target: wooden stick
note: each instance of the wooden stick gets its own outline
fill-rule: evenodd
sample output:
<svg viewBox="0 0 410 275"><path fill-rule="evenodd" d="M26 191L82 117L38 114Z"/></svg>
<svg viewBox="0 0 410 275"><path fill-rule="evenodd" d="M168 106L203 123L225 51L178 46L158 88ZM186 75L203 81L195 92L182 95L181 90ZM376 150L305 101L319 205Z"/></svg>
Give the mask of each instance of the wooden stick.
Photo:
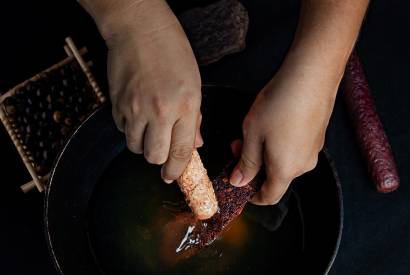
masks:
<svg viewBox="0 0 410 275"><path fill-rule="evenodd" d="M16 90L17 90L27 85L28 82L32 81L36 81L42 77L43 77L43 75L61 67L73 61L75 58L74 56L70 56L46 69L32 77L26 80L12 88L8 91L2 95L0 97L0 104L8 97L14 95ZM88 50L85 47L78 51L80 55L82 55L86 54Z"/></svg>
<svg viewBox="0 0 410 275"><path fill-rule="evenodd" d="M73 41L69 36L65 40L67 44L67 45L73 54L82 69L89 81L96 95L100 102L101 103L105 103L106 99L97 83L83 58L75 45Z"/></svg>
<svg viewBox="0 0 410 275"><path fill-rule="evenodd" d="M72 51L70 49L67 45L64 45L64 49L68 57L72 57L73 55Z"/></svg>
<svg viewBox="0 0 410 275"><path fill-rule="evenodd" d="M35 182L32 180L20 186L20 189L24 192L22 193L27 193L32 190L36 187ZM50 174L48 174L40 178L40 182L44 185L45 185L45 182L48 181Z"/></svg>
<svg viewBox="0 0 410 275"><path fill-rule="evenodd" d="M74 56L70 48L66 45L64 45L64 49L67 55L67 56L71 57ZM86 63L88 67L92 67L93 66L93 62L91 60L87 62ZM81 54L81 50L86 48L82 48L80 51Z"/></svg>
<svg viewBox="0 0 410 275"><path fill-rule="evenodd" d="M0 119L4 126L5 126L6 130L15 146L21 158L29 173L33 180L33 181L39 192L43 192L44 191L44 187L43 185L40 181L36 172L30 162L22 146L22 145L21 141L17 138L7 118L3 109L5 107L1 106L0 107Z"/></svg>

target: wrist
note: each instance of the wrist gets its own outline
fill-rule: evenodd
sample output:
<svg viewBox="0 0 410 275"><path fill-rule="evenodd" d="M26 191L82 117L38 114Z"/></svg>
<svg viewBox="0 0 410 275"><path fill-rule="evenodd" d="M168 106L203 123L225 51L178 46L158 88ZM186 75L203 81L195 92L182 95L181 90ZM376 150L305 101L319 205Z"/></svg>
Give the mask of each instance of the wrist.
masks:
<svg viewBox="0 0 410 275"><path fill-rule="evenodd" d="M301 47L297 46L290 49L282 64L280 69L273 79L285 83L292 83L294 93L304 93L299 96L307 96L311 95L315 97L326 99L330 102L334 101L338 90L339 85L343 76L345 67L350 51L351 50L330 50L328 51L318 48Z"/></svg>
<svg viewBox="0 0 410 275"><path fill-rule="evenodd" d="M269 98L276 98L272 102L280 101L293 105L298 108L301 113L305 112L321 113L318 117L325 118L329 117L334 105L338 88L343 73L336 73L324 65L321 61L313 60L309 57L295 55L289 52L281 67L269 83L264 87L263 92Z"/></svg>
<svg viewBox="0 0 410 275"><path fill-rule="evenodd" d="M108 0L102 0L98 1L94 0L80 0L80 3L93 18L104 40L109 44L112 40L116 40L124 35L127 36L131 31L141 39L141 34L152 32L161 28L164 24L169 25L177 22L177 20L168 6L165 0L122 0L118 1Z"/></svg>
<svg viewBox="0 0 410 275"><path fill-rule="evenodd" d="M295 71L301 71L305 77L315 79L319 82L324 81L329 85L338 86L344 73L345 68L351 49L313 47L315 48L303 47L302 45L293 47L290 49L283 63L283 68Z"/></svg>
<svg viewBox="0 0 410 275"><path fill-rule="evenodd" d="M110 21L112 17L122 13L127 10L131 7L137 5L144 0L117 0L119 1L111 0L78 0L81 6L89 13L96 23L98 27L99 26L106 22Z"/></svg>

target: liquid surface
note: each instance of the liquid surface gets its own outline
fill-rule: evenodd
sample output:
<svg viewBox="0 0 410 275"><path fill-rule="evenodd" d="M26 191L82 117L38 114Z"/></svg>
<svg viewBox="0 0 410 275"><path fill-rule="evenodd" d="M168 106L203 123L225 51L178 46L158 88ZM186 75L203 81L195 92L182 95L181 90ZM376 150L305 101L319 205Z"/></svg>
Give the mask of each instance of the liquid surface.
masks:
<svg viewBox="0 0 410 275"><path fill-rule="evenodd" d="M88 228L91 246L101 270L106 274L204 274L292 274L292 269L299 262L303 247L303 228L296 201L292 196L289 202L289 212L279 229L272 231L279 210L274 207L256 207L248 204L240 217L214 243L188 259L181 259L180 252L184 249L182 241L190 229L188 219L184 219L184 212L188 209L176 184L166 185L160 178L160 172L158 167L147 164L143 158L124 150L109 166L97 186L90 203ZM207 167L213 174L223 167Z"/></svg>

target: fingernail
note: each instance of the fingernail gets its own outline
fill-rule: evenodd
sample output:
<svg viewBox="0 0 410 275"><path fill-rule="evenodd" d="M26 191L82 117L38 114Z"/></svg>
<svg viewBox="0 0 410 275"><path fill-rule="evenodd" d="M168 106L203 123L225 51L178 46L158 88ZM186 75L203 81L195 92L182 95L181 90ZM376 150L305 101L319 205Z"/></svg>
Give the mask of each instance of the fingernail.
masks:
<svg viewBox="0 0 410 275"><path fill-rule="evenodd" d="M163 176L164 168L164 164L161 168L161 173L160 171L161 175L161 176L164 182L168 184L170 184L174 181L173 180L169 180L164 178Z"/></svg>
<svg viewBox="0 0 410 275"><path fill-rule="evenodd" d="M235 169L231 176L230 181L231 184L235 186L239 186L243 178L243 176L240 170L239 169Z"/></svg>
<svg viewBox="0 0 410 275"><path fill-rule="evenodd" d="M199 142L201 146L204 144L204 141L201 134L199 134Z"/></svg>
<svg viewBox="0 0 410 275"><path fill-rule="evenodd" d="M198 148L203 146L204 142L202 136L199 134L196 138L195 143L195 147Z"/></svg>

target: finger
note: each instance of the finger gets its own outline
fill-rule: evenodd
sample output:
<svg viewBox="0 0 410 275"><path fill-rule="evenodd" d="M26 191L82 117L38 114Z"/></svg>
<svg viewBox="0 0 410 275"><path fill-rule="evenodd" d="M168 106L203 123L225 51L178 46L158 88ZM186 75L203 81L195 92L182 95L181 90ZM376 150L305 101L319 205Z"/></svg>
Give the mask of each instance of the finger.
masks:
<svg viewBox="0 0 410 275"><path fill-rule="evenodd" d="M146 123L144 122L139 121L127 120L125 123L125 132L127 144L128 149L134 153L139 154L143 154L144 134L146 127Z"/></svg>
<svg viewBox="0 0 410 275"><path fill-rule="evenodd" d="M172 124L168 123L169 124L163 123L157 123L153 122L148 124L145 132L144 141L144 155L146 159L149 163L154 164L160 165L165 163L168 158L169 151L170 147L172 128Z"/></svg>
<svg viewBox="0 0 410 275"><path fill-rule="evenodd" d="M198 128L196 133L195 140L195 148L197 148L202 147L204 143L200 130L200 128Z"/></svg>
<svg viewBox="0 0 410 275"><path fill-rule="evenodd" d="M204 142L201 133L201 129L202 115L200 114L198 118L197 127L197 131L195 137L195 148L199 148L199 147L203 146Z"/></svg>
<svg viewBox="0 0 410 275"><path fill-rule="evenodd" d="M194 144L196 129L196 121L188 118L182 118L176 122L174 126L172 131L171 144L167 162L163 165L162 174L163 179L168 181L175 180L181 175L188 163L192 155L194 148Z"/></svg>
<svg viewBox="0 0 410 275"><path fill-rule="evenodd" d="M235 157L239 157L241 153L242 149L242 141L239 139L234 140L231 144L231 149L234 156Z"/></svg>
<svg viewBox="0 0 410 275"><path fill-rule="evenodd" d="M290 181L284 181L274 177L273 173L268 170L267 174L267 178L263 184L260 191L251 198L250 202L256 205L274 205L278 203L283 196L290 185Z"/></svg>
<svg viewBox="0 0 410 275"><path fill-rule="evenodd" d="M117 111L117 108L112 107L112 114L114 122L118 130L124 133L125 131L125 120L124 116Z"/></svg>
<svg viewBox="0 0 410 275"><path fill-rule="evenodd" d="M241 157L238 163L231 174L230 181L231 184L237 187L243 186L249 183L256 175L260 169L262 162L262 143L257 139L253 139L248 137L244 139L242 147Z"/></svg>

